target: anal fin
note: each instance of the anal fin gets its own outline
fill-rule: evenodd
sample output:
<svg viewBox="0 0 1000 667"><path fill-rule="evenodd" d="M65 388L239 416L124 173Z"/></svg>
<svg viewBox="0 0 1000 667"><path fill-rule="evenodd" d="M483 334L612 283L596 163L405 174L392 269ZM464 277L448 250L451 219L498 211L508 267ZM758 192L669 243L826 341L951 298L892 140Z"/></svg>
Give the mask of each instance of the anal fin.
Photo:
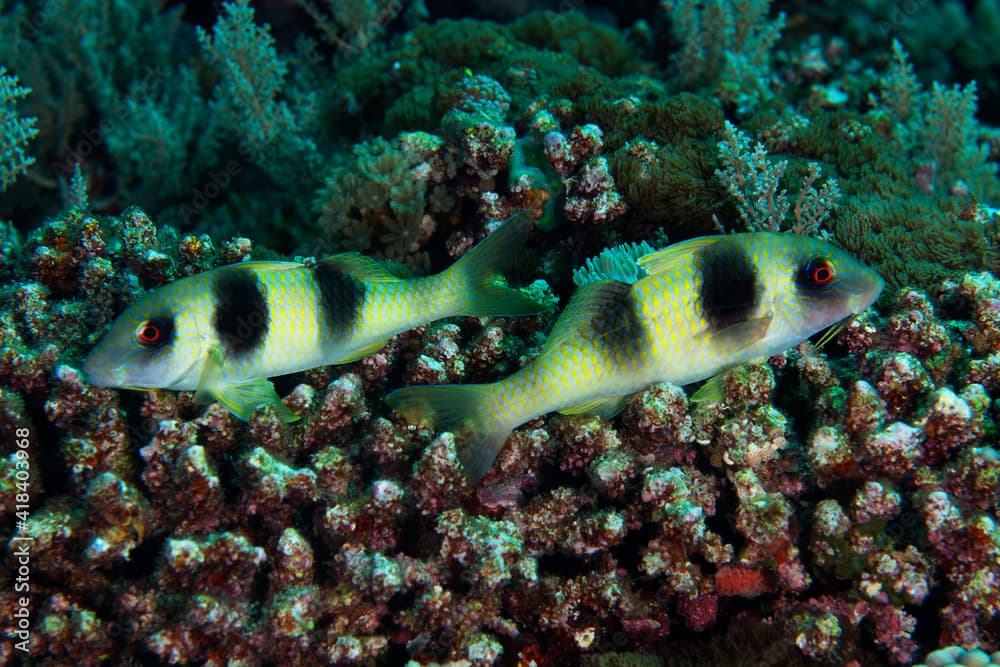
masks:
<svg viewBox="0 0 1000 667"><path fill-rule="evenodd" d="M721 402L724 397L725 379L728 369L708 379L704 383L689 399L690 403L709 402Z"/></svg>
<svg viewBox="0 0 1000 667"><path fill-rule="evenodd" d="M605 419L611 419L623 410L633 394L629 394L622 396L604 397L575 405L559 410L560 413L565 415L586 414L596 415Z"/></svg>
<svg viewBox="0 0 1000 667"><path fill-rule="evenodd" d="M329 364L334 365L344 364L353 362L373 354L378 351L387 344L389 339L381 339L373 342L360 349L343 356L330 361Z"/></svg>

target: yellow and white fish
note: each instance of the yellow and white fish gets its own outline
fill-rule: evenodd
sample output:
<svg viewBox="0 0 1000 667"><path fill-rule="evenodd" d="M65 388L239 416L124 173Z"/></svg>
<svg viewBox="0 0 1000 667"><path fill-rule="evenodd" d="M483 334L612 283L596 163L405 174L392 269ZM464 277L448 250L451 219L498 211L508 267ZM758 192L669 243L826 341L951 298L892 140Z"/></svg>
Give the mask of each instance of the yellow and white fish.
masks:
<svg viewBox="0 0 1000 667"><path fill-rule="evenodd" d="M460 460L472 482L481 478L492 464L510 432L520 424L554 410L567 414L591 413L609 417L617 413L632 394L665 380L680 385L714 377L730 367L782 352L819 331L869 307L885 285L878 273L827 242L788 233L761 232L697 238L634 259L624 252L604 263L617 269L603 276L592 263L589 282L579 287L554 326L539 356L506 379L491 384L412 387L394 391L386 402L413 422L429 422L439 431L455 432ZM718 382L710 383L693 398L702 400L718 390Z"/></svg>
<svg viewBox="0 0 1000 667"><path fill-rule="evenodd" d="M291 421L296 417L282 404L267 377L291 373L323 365L349 363L375 352L393 335L437 319L455 316L524 315L538 312L544 308L520 291L497 283L501 268L509 264L527 237L531 221L524 215L513 217L444 272L428 277L406 279L393 274L385 265L356 253L339 254L312 265L282 261L256 261L230 265L184 278L147 293L125 310L86 358L84 369L93 386L145 389L197 390L196 401L218 400L241 419L248 419L257 405L272 404L282 417Z"/></svg>

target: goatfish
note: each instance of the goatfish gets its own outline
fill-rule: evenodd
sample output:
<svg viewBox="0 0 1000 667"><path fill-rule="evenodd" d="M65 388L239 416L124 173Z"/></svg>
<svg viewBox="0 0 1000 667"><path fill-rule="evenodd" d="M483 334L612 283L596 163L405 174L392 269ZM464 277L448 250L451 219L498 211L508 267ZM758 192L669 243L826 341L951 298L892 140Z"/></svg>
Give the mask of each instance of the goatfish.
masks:
<svg viewBox="0 0 1000 667"><path fill-rule="evenodd" d="M758 232L696 238L646 254L623 250L592 264L550 333L538 356L512 375L492 384L407 387L390 393L385 400L409 422L453 432L460 461L471 484L486 474L513 428L554 410L564 414L596 414L609 419L619 412L633 394L661 381L684 385L711 378L691 400L718 398L724 370L780 353L816 333L866 309L877 299L885 283L877 272L827 242L790 233Z"/></svg>
<svg viewBox="0 0 1000 667"><path fill-rule="evenodd" d="M258 405L271 405L286 422L298 418L279 399L268 377L292 373L326 365L348 363L372 354L398 333L441 318L456 316L523 315L538 313L545 308L520 291L499 283L500 271L510 263L526 239L531 225L526 215L512 217L445 271L423 278L405 278L399 268L353 252L335 255L311 265L287 261L252 261L220 267L171 282L140 297L117 318L86 358L83 369L92 386L137 389L195 390L195 401L205 403L217 400L240 419L247 420Z"/></svg>

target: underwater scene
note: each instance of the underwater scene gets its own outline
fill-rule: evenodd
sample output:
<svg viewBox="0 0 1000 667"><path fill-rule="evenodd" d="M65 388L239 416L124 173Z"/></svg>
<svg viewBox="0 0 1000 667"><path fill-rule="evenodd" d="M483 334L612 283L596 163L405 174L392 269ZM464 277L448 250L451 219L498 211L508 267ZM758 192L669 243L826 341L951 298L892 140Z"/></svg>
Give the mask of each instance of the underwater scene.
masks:
<svg viewBox="0 0 1000 667"><path fill-rule="evenodd" d="M1000 665L1000 0L635 0L41 0L0 3L0 665L287 665L595 667Z"/></svg>

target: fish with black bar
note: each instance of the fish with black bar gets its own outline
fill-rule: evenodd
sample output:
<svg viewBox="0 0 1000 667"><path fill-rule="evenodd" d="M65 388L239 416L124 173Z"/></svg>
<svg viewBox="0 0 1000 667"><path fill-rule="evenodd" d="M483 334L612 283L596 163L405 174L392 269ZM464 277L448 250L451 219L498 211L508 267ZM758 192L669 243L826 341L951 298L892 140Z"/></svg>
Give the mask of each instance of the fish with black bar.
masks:
<svg viewBox="0 0 1000 667"><path fill-rule="evenodd" d="M546 307L501 281L501 271L511 263L526 240L531 227L530 216L516 214L442 273L420 278L408 277L400 268L354 252L335 255L310 265L287 261L251 261L213 269L174 281L142 296L121 313L85 359L84 370L90 385L111 388L195 390L198 403L217 400L240 419L247 420L258 405L271 405L286 422L298 417L281 402L268 378L322 366L352 362L375 352L396 334L439 319L456 316L531 315Z"/></svg>
<svg viewBox="0 0 1000 667"><path fill-rule="evenodd" d="M618 413L633 394L661 381L682 385L709 379L691 398L697 401L719 397L721 374L730 367L778 354L818 332L868 308L878 297L885 283L877 272L828 242L791 233L757 232L695 238L654 252L607 251L582 274L587 281L578 288L553 327L538 357L513 374L492 384L420 386L403 388L387 395L386 402L410 421L455 434L457 452L470 482L476 482L488 471L513 428L554 410L565 414L595 414L608 418Z"/></svg>

